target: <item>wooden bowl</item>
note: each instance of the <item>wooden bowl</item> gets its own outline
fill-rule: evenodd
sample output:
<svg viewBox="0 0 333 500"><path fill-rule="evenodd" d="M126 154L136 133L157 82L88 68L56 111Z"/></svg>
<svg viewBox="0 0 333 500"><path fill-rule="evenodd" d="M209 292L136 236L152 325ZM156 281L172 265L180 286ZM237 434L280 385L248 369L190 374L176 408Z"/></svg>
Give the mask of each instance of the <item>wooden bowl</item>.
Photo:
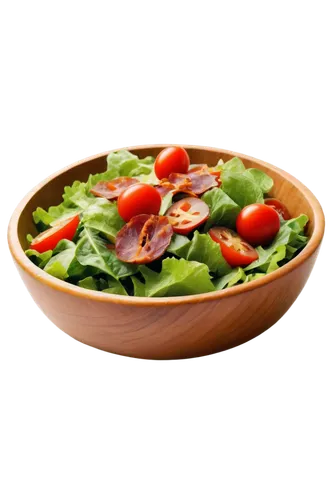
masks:
<svg viewBox="0 0 333 500"><path fill-rule="evenodd" d="M86 181L90 173L105 171L107 153L102 153L69 166L46 179L28 194L17 207L10 221L8 232L9 247L22 279L37 304L53 323L72 337L88 345L114 353L140 358L161 359L190 358L218 352L241 344L264 332L279 320L293 303L306 283L315 262L324 233L324 217L320 204L312 193L299 181L287 173L265 162L237 153L208 147L184 146L188 152L192 163L207 163L214 166L221 157L225 161L234 156L240 157L247 168L256 167L268 173L275 180L272 194L286 204L292 216L304 213L309 217L308 233L311 237L308 244L296 258L276 271L255 281L225 290L191 296L164 298L148 298L126 297L88 290L66 283L47 274L32 263L25 255L27 233L37 234L31 216L37 206L47 207L60 203L64 187L76 180ZM148 155L156 156L165 145L131 147L127 149L141 157Z"/></svg>

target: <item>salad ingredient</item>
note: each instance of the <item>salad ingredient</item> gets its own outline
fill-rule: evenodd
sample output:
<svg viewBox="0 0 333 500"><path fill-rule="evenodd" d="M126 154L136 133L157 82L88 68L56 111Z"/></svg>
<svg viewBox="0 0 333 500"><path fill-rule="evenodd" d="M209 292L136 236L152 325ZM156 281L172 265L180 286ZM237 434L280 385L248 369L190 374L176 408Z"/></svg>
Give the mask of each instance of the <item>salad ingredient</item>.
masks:
<svg viewBox="0 0 333 500"><path fill-rule="evenodd" d="M154 158L150 156L143 159L140 159L135 155L126 150L118 150L120 151L110 153L107 158L107 173L96 174L96 176L92 176L91 183L92 185L96 184L99 180L110 180L119 177L125 176L134 177L147 176L144 182L148 182L148 180L154 171ZM107 179L104 178L106 174Z"/></svg>
<svg viewBox="0 0 333 500"><path fill-rule="evenodd" d="M63 239L57 245L53 252L53 257L49 260L44 268L45 271L49 274L60 279L66 279L70 277L75 277L79 278L84 275L85 269L77 260L75 256L76 249L76 245L71 241Z"/></svg>
<svg viewBox="0 0 333 500"><path fill-rule="evenodd" d="M182 234L187 234L195 229L208 219L209 215L209 208L207 204L199 198L189 197L180 200L175 203L167 210L166 214L172 226L175 233Z"/></svg>
<svg viewBox="0 0 333 500"><path fill-rule="evenodd" d="M255 168L248 168L244 173L247 177L255 182L261 189L263 193L268 193L272 188L274 183L272 178L267 175L267 174L260 170Z"/></svg>
<svg viewBox="0 0 333 500"><path fill-rule="evenodd" d="M131 278L134 286L135 296L155 297L176 296L198 294L216 290L210 278L208 267L204 264L197 262L191 262L184 259L167 258L163 260L161 272L157 273L145 266L140 266L139 270L144 279L144 283L134 276Z"/></svg>
<svg viewBox="0 0 333 500"><path fill-rule="evenodd" d="M62 239L72 240L73 239L77 229L80 222L80 218L77 214L73 217L63 219L57 224L41 233L33 239L30 245L30 249L38 251L40 254L49 250L53 250Z"/></svg>
<svg viewBox="0 0 333 500"><path fill-rule="evenodd" d="M130 186L135 184L139 182L138 179L123 176L109 181L101 181L97 183L94 187L89 190L94 195L98 197L104 197L109 200L117 199L121 193L125 190Z"/></svg>
<svg viewBox="0 0 333 500"><path fill-rule="evenodd" d="M183 235L175 234L172 238L171 243L168 248L167 251L181 258L191 261L195 261L203 263L207 265L211 273L221 276L229 272L231 269L222 255L220 245L214 241L212 239L208 234L202 234L195 230L192 240Z"/></svg>
<svg viewBox="0 0 333 500"><path fill-rule="evenodd" d="M124 220L120 217L116 202L111 202L104 198L95 198L93 203L92 203L83 211L81 221L83 226L87 228L93 229L99 232L111 242L115 242L115 239L118 232L125 224Z"/></svg>
<svg viewBox="0 0 333 500"><path fill-rule="evenodd" d="M167 217L154 215L142 214L134 217L119 231L116 240L116 252L117 256L121 261L138 264L145 264L154 261L163 255L170 243L173 232L172 227Z"/></svg>
<svg viewBox="0 0 333 500"><path fill-rule="evenodd" d="M247 177L246 172L236 172L229 170L223 172L222 177L222 187L224 192L236 203L242 208L253 203L263 203L264 199L262 190L258 184L256 183L254 179Z"/></svg>
<svg viewBox="0 0 333 500"><path fill-rule="evenodd" d="M121 217L127 222L133 217L140 214L147 214L158 215L161 207L162 198L159 192L151 185L142 183L138 183L131 186L121 193L118 200L118 211Z"/></svg>
<svg viewBox="0 0 333 500"><path fill-rule="evenodd" d="M268 244L274 239L280 228L280 219L276 210L268 205L256 203L258 204L252 204L243 208L237 217L236 224L237 231L242 238L255 246Z"/></svg>
<svg viewBox="0 0 333 500"><path fill-rule="evenodd" d="M155 173L158 179L164 179L168 178L170 174L175 173L181 173L186 174L189 168L190 162L188 154L184 148L176 146L178 147L169 147L162 150L158 155L155 161Z"/></svg>
<svg viewBox="0 0 333 500"><path fill-rule="evenodd" d="M229 273L219 279L218 279L214 281L214 285L216 290L221 290L225 288L229 288L240 282L245 282L247 277L244 271L241 267L237 267L233 269Z"/></svg>
<svg viewBox="0 0 333 500"><path fill-rule="evenodd" d="M204 193L201 199L207 203L210 211L210 215L208 220L206 223L205 228L206 232L210 227L214 225L218 225L227 226L233 228L235 227L236 219L241 209L222 189L214 188Z"/></svg>
<svg viewBox="0 0 333 500"><path fill-rule="evenodd" d="M275 198L266 198L264 201L265 205L271 206L271 207L275 209L280 216L285 220L287 220L291 219L290 213L285 205L277 199Z"/></svg>
<svg viewBox="0 0 333 500"><path fill-rule="evenodd" d="M258 254L254 248L250 244L245 241L234 231L225 227L214 227L209 230L210 237L216 242L220 244L221 251L224 258L231 267L243 266L247 266L258 258Z"/></svg>
<svg viewBox="0 0 333 500"><path fill-rule="evenodd" d="M137 269L136 266L123 262L117 258L115 251L109 250L106 245L106 242L100 237L96 231L86 228L82 232L78 241L75 254L76 258L81 265L89 267L91 274L96 274L96 272L101 272L118 280L136 273Z"/></svg>

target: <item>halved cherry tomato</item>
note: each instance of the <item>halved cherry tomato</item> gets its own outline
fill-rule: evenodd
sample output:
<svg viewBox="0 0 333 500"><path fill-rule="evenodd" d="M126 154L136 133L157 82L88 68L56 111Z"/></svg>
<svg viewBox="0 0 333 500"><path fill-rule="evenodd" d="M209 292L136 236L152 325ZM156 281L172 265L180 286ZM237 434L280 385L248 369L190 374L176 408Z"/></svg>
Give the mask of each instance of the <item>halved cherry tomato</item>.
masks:
<svg viewBox="0 0 333 500"><path fill-rule="evenodd" d="M270 206L258 203L246 206L242 209L236 220L236 225L237 231L242 238L254 246L265 245L272 241L280 228L280 219L276 210Z"/></svg>
<svg viewBox="0 0 333 500"><path fill-rule="evenodd" d="M39 252L42 253L49 250L53 250L56 246L60 240L64 239L71 240L73 239L80 221L79 215L75 215L74 217L63 219L58 223L49 229L39 234L31 243L30 248Z"/></svg>
<svg viewBox="0 0 333 500"><path fill-rule="evenodd" d="M155 161L155 172L156 176L160 179L168 178L171 173L187 173L190 163L189 157L185 149L181 147L169 147L162 150L158 155Z"/></svg>
<svg viewBox="0 0 333 500"><path fill-rule="evenodd" d="M234 231L225 227L214 227L209 230L210 237L216 242L220 244L222 254L229 265L233 267L242 266L247 266L258 258L258 253L252 246L245 241Z"/></svg>
<svg viewBox="0 0 333 500"><path fill-rule="evenodd" d="M187 234L199 226L209 218L209 208L207 204L199 198L191 197L187 197L178 201L171 206L166 213L175 233L182 234Z"/></svg>
<svg viewBox="0 0 333 500"><path fill-rule="evenodd" d="M284 220L288 220L291 219L290 213L285 205L277 199L275 198L268 198L264 200L265 205L266 205L270 206L276 210L283 218Z"/></svg>
<svg viewBox="0 0 333 500"><path fill-rule="evenodd" d="M129 187L120 194L118 200L118 211L121 217L127 222L133 217L141 214L158 215L161 205L162 198L158 191L152 185L141 183L137 183Z"/></svg>

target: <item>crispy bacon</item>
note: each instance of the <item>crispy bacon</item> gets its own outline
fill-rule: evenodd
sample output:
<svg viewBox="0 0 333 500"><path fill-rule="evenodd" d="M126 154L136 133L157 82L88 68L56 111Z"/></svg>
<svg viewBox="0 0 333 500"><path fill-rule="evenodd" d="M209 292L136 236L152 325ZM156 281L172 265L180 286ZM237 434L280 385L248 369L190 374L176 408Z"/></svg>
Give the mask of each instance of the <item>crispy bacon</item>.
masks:
<svg viewBox="0 0 333 500"><path fill-rule="evenodd" d="M117 256L121 261L138 264L145 264L154 261L163 255L170 243L173 232L172 227L167 217L152 215L142 214L132 218L117 234L115 247Z"/></svg>
<svg viewBox="0 0 333 500"><path fill-rule="evenodd" d="M192 196L196 196L202 194L209 189L218 185L218 183L215 175L210 172L207 165L200 165L192 169L186 174L176 173L171 173L168 179L162 179L156 189L158 190L162 197L172 190L174 194L181 192Z"/></svg>
<svg viewBox="0 0 333 500"><path fill-rule="evenodd" d="M93 194L98 197L104 197L109 200L113 200L117 199L122 192L130 186L139 182L137 179L129 177L119 177L109 181L100 181L89 191Z"/></svg>

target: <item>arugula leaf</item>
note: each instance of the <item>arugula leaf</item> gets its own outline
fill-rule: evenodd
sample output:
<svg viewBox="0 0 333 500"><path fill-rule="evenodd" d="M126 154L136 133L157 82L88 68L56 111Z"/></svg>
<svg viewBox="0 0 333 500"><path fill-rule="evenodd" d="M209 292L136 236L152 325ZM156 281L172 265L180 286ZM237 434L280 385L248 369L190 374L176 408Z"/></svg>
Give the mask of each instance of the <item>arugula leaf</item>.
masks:
<svg viewBox="0 0 333 500"><path fill-rule="evenodd" d="M212 240L210 236L206 234L201 234L196 230L191 241L187 237L180 235L173 236L173 240L169 246L167 251L185 259L189 261L194 261L206 264L211 272L217 274L218 277L228 273L231 269L222 255L220 245Z"/></svg>
<svg viewBox="0 0 333 500"><path fill-rule="evenodd" d="M202 195L202 200L209 206L210 212L210 216L204 227L205 233L212 225L221 225L229 227L234 228L236 219L241 209L228 195L222 189L218 188L213 188Z"/></svg>
<svg viewBox="0 0 333 500"><path fill-rule="evenodd" d="M76 257L80 264L84 266L91 266L112 277L118 280L123 277L129 276L133 274L137 271L137 266L120 261L116 256L115 252L108 249L103 239L93 229L85 228L82 232L78 243L76 247Z"/></svg>
<svg viewBox="0 0 333 500"><path fill-rule="evenodd" d="M139 269L145 281L144 285L136 277L132 277L135 295L139 296L156 297L190 295L214 291L214 287L209 275L209 269L205 264L187 261L183 259L169 258L162 261L162 269L160 273L156 273L145 266L140 266Z"/></svg>
<svg viewBox="0 0 333 500"><path fill-rule="evenodd" d="M221 290L225 288L229 288L234 285L240 282L244 282L246 280L246 276L244 271L241 267L237 267L237 268L232 269L232 271L224 276L218 279L213 281L214 286L216 291L217 290Z"/></svg>
<svg viewBox="0 0 333 500"><path fill-rule="evenodd" d="M264 172L258 169L254 168L248 168L244 173L244 175L255 182L261 189L263 193L267 193L272 189L274 184L273 179Z"/></svg>
<svg viewBox="0 0 333 500"><path fill-rule="evenodd" d="M222 188L225 193L236 203L242 208L253 203L264 203L263 193L261 189L256 182L248 177L245 172L242 173L230 171L224 171L222 181Z"/></svg>
<svg viewBox="0 0 333 500"><path fill-rule="evenodd" d="M125 224L124 220L119 215L116 203L103 198L95 198L95 202L89 205L89 207L83 212L82 223L84 227L96 230L102 233L109 241L115 242L115 239L118 232Z"/></svg>

